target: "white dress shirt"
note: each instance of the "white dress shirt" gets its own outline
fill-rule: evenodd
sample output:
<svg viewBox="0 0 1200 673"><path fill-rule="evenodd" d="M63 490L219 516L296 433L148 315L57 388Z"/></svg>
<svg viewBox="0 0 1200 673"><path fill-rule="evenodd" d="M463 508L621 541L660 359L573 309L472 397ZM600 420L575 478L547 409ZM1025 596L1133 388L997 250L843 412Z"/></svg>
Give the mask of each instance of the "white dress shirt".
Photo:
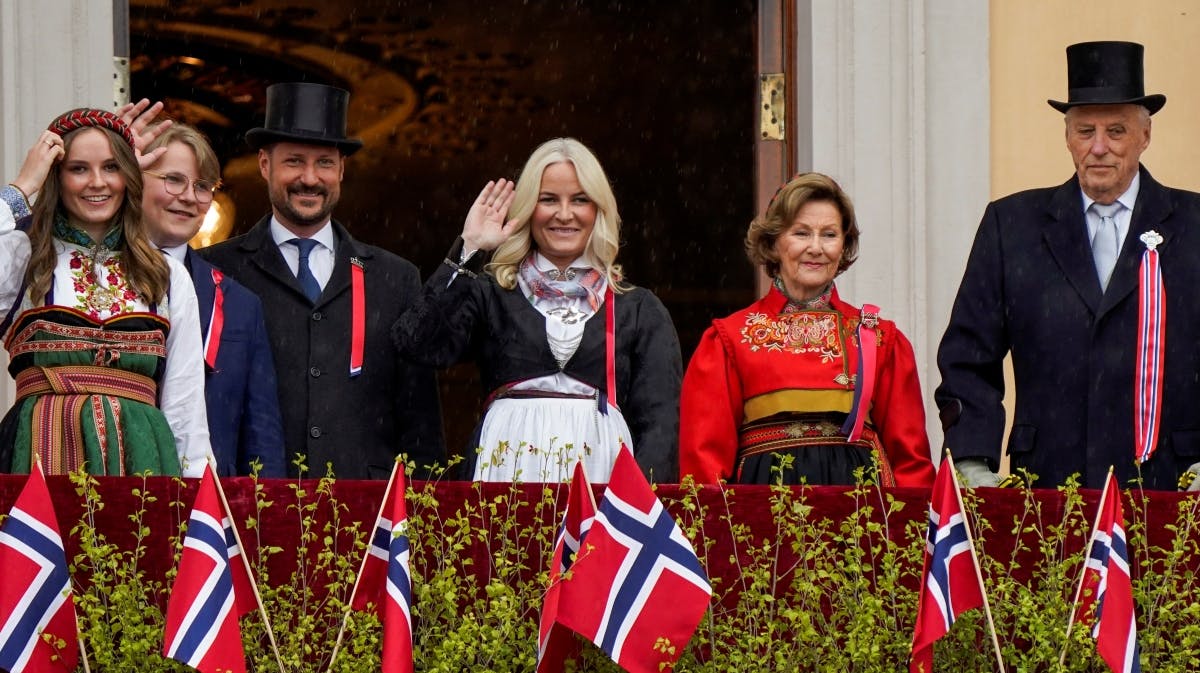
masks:
<svg viewBox="0 0 1200 673"><path fill-rule="evenodd" d="M185 243L180 245L172 247L159 247L160 251L173 258L181 264L185 264L186 256L186 252L189 244Z"/></svg>

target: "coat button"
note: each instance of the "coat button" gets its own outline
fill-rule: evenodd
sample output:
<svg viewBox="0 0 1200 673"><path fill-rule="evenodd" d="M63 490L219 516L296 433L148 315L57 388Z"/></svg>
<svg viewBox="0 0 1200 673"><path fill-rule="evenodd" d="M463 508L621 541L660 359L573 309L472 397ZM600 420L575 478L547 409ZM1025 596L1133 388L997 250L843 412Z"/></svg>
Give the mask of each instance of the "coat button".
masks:
<svg viewBox="0 0 1200 673"><path fill-rule="evenodd" d="M322 372L318 367L314 366L310 368L309 373L314 379L320 376Z"/></svg>
<svg viewBox="0 0 1200 673"><path fill-rule="evenodd" d="M313 321L321 321L324 317L322 312L318 311L314 311L311 316Z"/></svg>
<svg viewBox="0 0 1200 673"><path fill-rule="evenodd" d="M310 427L309 433L312 438L319 438L322 434L322 430L317 426Z"/></svg>

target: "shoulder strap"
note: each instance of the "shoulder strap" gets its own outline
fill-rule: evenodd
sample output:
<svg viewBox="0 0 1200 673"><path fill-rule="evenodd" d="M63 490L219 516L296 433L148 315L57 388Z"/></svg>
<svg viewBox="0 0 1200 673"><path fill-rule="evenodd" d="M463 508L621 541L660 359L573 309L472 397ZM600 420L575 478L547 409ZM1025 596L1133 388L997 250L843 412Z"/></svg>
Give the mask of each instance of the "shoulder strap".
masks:
<svg viewBox="0 0 1200 673"><path fill-rule="evenodd" d="M611 280L607 285L605 293L606 319L606 373L607 401L612 407L619 409L616 380L615 363L615 293L612 288Z"/></svg>
<svg viewBox="0 0 1200 673"><path fill-rule="evenodd" d="M847 437L847 441L852 442L861 438L862 430L871 405L873 393L877 355L877 330L880 310L876 305L864 304L861 311L858 329L858 351L857 376L853 401L850 412L841 430Z"/></svg>

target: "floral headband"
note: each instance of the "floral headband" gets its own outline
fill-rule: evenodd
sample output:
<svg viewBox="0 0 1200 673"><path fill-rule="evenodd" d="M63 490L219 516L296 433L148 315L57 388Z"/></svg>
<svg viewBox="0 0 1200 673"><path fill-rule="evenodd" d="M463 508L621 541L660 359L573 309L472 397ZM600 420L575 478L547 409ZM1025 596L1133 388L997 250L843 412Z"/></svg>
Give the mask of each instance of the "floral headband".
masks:
<svg viewBox="0 0 1200 673"><path fill-rule="evenodd" d="M86 127L93 127L107 129L119 134L128 143L131 148L135 147L133 134L129 126L116 115L104 110L88 108L80 108L64 113L50 123L48 130L62 137L68 133Z"/></svg>

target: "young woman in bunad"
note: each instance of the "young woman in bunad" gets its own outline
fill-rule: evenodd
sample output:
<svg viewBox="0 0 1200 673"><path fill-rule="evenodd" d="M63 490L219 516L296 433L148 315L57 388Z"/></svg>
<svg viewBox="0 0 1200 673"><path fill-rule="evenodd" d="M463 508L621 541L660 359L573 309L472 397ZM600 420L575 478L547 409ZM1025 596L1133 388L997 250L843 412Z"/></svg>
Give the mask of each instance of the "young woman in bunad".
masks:
<svg viewBox="0 0 1200 673"><path fill-rule="evenodd" d="M879 319L879 308L867 304L861 310L841 300L832 280L856 260L859 232L850 199L835 181L819 173L801 174L779 190L764 215L750 225L746 240L747 253L775 280L767 295L742 311L715 321L703 336L685 374L681 403L680 468L701 482L855 484L857 469L884 485L929 487L934 475L914 354L910 343L891 321Z"/></svg>
<svg viewBox="0 0 1200 673"><path fill-rule="evenodd" d="M135 130L118 116L102 110L80 109L58 116L30 149L16 181L0 191L0 324L17 389L17 400L0 425L0 469L24 474L38 453L46 473L63 474L83 468L95 475L143 474L199 476L210 453L204 405L195 403L204 385L196 296L185 268L152 248L144 231L141 213L142 185L139 159L151 164L158 154L143 156L134 150ZM157 107L132 124L140 127L157 112ZM126 107L131 119L145 107Z"/></svg>
<svg viewBox="0 0 1200 673"><path fill-rule="evenodd" d="M677 335L664 305L649 291L626 283L616 262L620 222L613 191L598 161L589 149L574 139L552 139L533 151L515 185L505 179L487 183L470 209L461 235L444 263L425 284L422 298L395 324L395 343L409 359L440 368L471 358L479 365L486 396L485 411L475 433L468 464L470 478L486 481L554 482L570 479L575 462L582 461L591 481L607 482L621 443L628 444L648 479L670 483L677 478L678 398L682 367Z"/></svg>

